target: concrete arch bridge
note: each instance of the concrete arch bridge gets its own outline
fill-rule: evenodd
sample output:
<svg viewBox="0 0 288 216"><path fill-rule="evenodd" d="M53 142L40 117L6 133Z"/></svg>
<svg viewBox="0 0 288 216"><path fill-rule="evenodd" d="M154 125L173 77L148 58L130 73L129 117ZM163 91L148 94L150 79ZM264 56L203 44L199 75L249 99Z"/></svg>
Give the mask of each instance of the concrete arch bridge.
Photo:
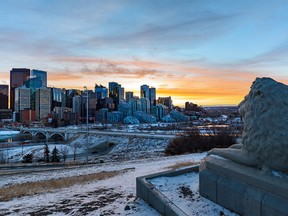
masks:
<svg viewBox="0 0 288 216"><path fill-rule="evenodd" d="M62 139L63 141L67 141L76 134L78 133L77 131L73 131L62 129L44 128L21 128L20 132L24 134L29 134L33 137L31 138L37 137L41 137L47 141L49 141L55 138Z"/></svg>
<svg viewBox="0 0 288 216"><path fill-rule="evenodd" d="M82 133L87 133L87 131L85 130L79 129L57 128L20 128L20 132L25 133L31 134L32 137L41 136L48 141L52 139L54 137L60 137L65 141L67 141L73 137L77 134ZM176 135L172 134L162 134L135 132L129 133L131 132L111 131L105 131L89 130L89 135L102 135L119 137L124 137L135 138L133 137L152 139L174 139Z"/></svg>

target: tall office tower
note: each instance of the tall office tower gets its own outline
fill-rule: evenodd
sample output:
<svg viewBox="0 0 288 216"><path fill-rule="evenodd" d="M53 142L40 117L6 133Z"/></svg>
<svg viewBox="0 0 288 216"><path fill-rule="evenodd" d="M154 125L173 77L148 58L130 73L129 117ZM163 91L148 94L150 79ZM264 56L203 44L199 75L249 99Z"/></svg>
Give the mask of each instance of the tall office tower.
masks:
<svg viewBox="0 0 288 216"><path fill-rule="evenodd" d="M0 109L8 109L8 85L0 85Z"/></svg>
<svg viewBox="0 0 288 216"><path fill-rule="evenodd" d="M96 92L95 94L92 90L88 90L88 116L91 117L95 117L96 113L96 103L97 105ZM87 115L87 91L84 91L81 96L82 97L81 110L82 111L81 115L82 117L86 117Z"/></svg>
<svg viewBox="0 0 288 216"><path fill-rule="evenodd" d="M108 83L109 87L109 97L113 99L113 102L115 106L114 110L118 110L118 105L120 101L120 97L121 95L120 91L121 85L116 82L110 82Z"/></svg>
<svg viewBox="0 0 288 216"><path fill-rule="evenodd" d="M130 99L133 98L133 92L128 91L128 92L125 93L125 96L126 102L129 102Z"/></svg>
<svg viewBox="0 0 288 216"><path fill-rule="evenodd" d="M41 87L47 87L47 71L45 71L33 69L31 71L31 75L32 79L34 77L39 77L41 80Z"/></svg>
<svg viewBox="0 0 288 216"><path fill-rule="evenodd" d="M15 100L13 104L15 105L14 110L18 113L23 110L29 110L31 109L30 96L30 89L24 86L22 86L14 89L15 96L14 94L14 100Z"/></svg>
<svg viewBox="0 0 288 216"><path fill-rule="evenodd" d="M81 113L81 96L76 96L74 97L73 98L73 105L72 112L74 113L78 113L79 117Z"/></svg>
<svg viewBox="0 0 288 216"><path fill-rule="evenodd" d="M128 116L131 116L132 114L131 105L129 103L125 102L121 101L123 102L120 102L118 107L118 111L122 113L124 118Z"/></svg>
<svg viewBox="0 0 288 216"><path fill-rule="evenodd" d="M123 87L120 87L119 90L119 102L122 101L124 101L124 93L125 91Z"/></svg>
<svg viewBox="0 0 288 216"><path fill-rule="evenodd" d="M30 89L30 94L31 94L30 96L31 110L35 110L35 93L36 89L41 88L42 86L42 82L40 77L31 77L29 78L28 79L28 80L24 82L24 86Z"/></svg>
<svg viewBox="0 0 288 216"><path fill-rule="evenodd" d="M11 108L13 112L14 111L15 93L15 88L22 86L24 83L24 82L28 80L30 75L30 69L22 68L12 68L12 70L10 70L10 110Z"/></svg>
<svg viewBox="0 0 288 216"><path fill-rule="evenodd" d="M97 99L97 100L101 99L105 99L108 95L108 89L105 87L104 86L95 84L95 91Z"/></svg>
<svg viewBox="0 0 288 216"><path fill-rule="evenodd" d="M93 117L93 119L96 115L96 111L97 99L96 92L95 94L92 90L90 91L89 92L89 105L88 109L89 113L89 117Z"/></svg>
<svg viewBox="0 0 288 216"><path fill-rule="evenodd" d="M51 110L54 110L55 107L60 107L64 108L66 104L66 100L65 95L66 91L65 89L57 88L53 88L55 87L51 88Z"/></svg>
<svg viewBox="0 0 288 216"><path fill-rule="evenodd" d="M36 90L35 94L36 102L36 118L38 121L45 118L50 112L51 114L51 89L49 88L44 88L44 87Z"/></svg>
<svg viewBox="0 0 288 216"><path fill-rule="evenodd" d="M147 85L142 85L140 88L140 98L148 98L149 100L149 86Z"/></svg>
<svg viewBox="0 0 288 216"><path fill-rule="evenodd" d="M135 112L138 111L142 111L142 107L140 99L136 97L134 97L130 99L128 103L130 104L131 109L131 113L133 116Z"/></svg>
<svg viewBox="0 0 288 216"><path fill-rule="evenodd" d="M164 105L160 103L156 106L155 107L155 114L157 121L160 121L164 116L168 114L168 108Z"/></svg>
<svg viewBox="0 0 288 216"><path fill-rule="evenodd" d="M149 99L151 107L152 109L152 106L156 106L156 88L152 87L150 88L149 89Z"/></svg>
<svg viewBox="0 0 288 216"><path fill-rule="evenodd" d="M73 108L73 97L78 96L76 95L81 95L81 90L72 89L68 89L67 91L66 89L66 107L71 108Z"/></svg>
<svg viewBox="0 0 288 216"><path fill-rule="evenodd" d="M141 109L144 113L149 114L150 114L150 102L148 98L142 98L140 99L141 103Z"/></svg>
<svg viewBox="0 0 288 216"><path fill-rule="evenodd" d="M167 107L169 112L172 110L172 101L171 96L167 97L159 97L158 100L158 105L159 103L165 105Z"/></svg>

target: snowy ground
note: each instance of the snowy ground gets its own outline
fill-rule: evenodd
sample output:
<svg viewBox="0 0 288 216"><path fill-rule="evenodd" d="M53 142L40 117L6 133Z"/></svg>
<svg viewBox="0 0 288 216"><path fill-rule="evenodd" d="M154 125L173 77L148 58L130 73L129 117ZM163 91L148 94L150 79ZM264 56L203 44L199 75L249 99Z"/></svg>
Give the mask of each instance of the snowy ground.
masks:
<svg viewBox="0 0 288 216"><path fill-rule="evenodd" d="M207 215L232 215L236 216L238 214L232 213L226 209L219 206L211 201L204 198L200 196L199 191L199 177L198 173L188 173L173 177L162 177L151 179L150 182L170 200L174 203L184 212L188 215L200 215L198 216Z"/></svg>
<svg viewBox="0 0 288 216"><path fill-rule="evenodd" d="M0 209L1 215L100 215L145 215L153 216L159 215L157 212L140 199L136 199L136 177L167 170L172 165L183 162L196 162L205 157L205 153L200 154L194 154L170 157L162 157L129 161L107 163L66 170L51 171L36 173L7 176L1 176L0 187L4 187L12 184L28 182L41 181L49 179L57 179L69 176L75 176L92 173L97 173L103 171L126 170L119 175L109 179L82 184L80 181L77 185L48 193L14 199L9 201L0 203ZM186 174L185 178L181 176L169 179L159 178L151 181L158 187L171 199L178 204L186 211L190 212L189 215L233 215L233 214L219 206L199 196L198 191L198 179L197 174ZM188 190L187 195L184 195L182 187ZM190 194L189 190L193 191Z"/></svg>
<svg viewBox="0 0 288 216"><path fill-rule="evenodd" d="M119 175L108 179L85 183L79 182L79 184L66 188L58 189L48 193L18 198L0 203L0 215L61 215L123 215L146 216L157 216L160 214L140 199L136 199L136 177L147 175L171 169L170 166L184 162L198 162L206 156L206 153L193 154L187 155L168 157L164 157L163 152L169 141L169 140L134 138L130 139L115 137L108 137L118 143L111 151L104 155L90 155L90 161L102 159L105 163L99 163L59 170L51 170L42 172L26 173L0 176L0 188L4 188L12 185L28 182L35 182L44 181L52 179L61 179L67 177L73 177L106 171L121 171ZM158 178L152 180L153 184L169 198L190 215L235 215L228 211L206 199L201 197L198 192L198 174L193 173L189 173L185 175L172 178ZM23 154L32 152L40 159L43 155L43 146L28 146L23 149ZM22 147L15 147L9 149L9 156L12 156L14 161L20 161ZM90 136L90 143L95 143L107 139L107 137L101 136ZM81 136L70 143L85 143L84 137ZM78 149L79 155L86 150L83 146ZM54 143L50 147L51 151L54 145ZM62 148L58 144L57 147ZM70 155L72 151L70 148Z"/></svg>

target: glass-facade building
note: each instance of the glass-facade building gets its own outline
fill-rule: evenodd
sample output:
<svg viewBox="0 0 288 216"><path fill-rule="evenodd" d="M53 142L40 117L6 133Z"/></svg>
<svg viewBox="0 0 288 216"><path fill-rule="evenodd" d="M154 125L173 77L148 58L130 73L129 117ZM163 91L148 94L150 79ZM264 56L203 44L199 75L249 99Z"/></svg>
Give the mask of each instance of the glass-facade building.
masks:
<svg viewBox="0 0 288 216"><path fill-rule="evenodd" d="M105 87L101 85L97 85L96 83L95 87L95 91L97 99L97 100L104 99L108 96L108 89Z"/></svg>
<svg viewBox="0 0 288 216"><path fill-rule="evenodd" d="M172 101L171 96L167 97L159 97L158 100L158 105L159 103L165 105L167 107L169 112L172 110Z"/></svg>
<svg viewBox="0 0 288 216"><path fill-rule="evenodd" d="M125 98L126 102L129 102L130 99L133 98L133 92L128 91L128 92L125 93Z"/></svg>
<svg viewBox="0 0 288 216"><path fill-rule="evenodd" d="M143 85L141 86L140 87L140 98L148 98L149 100L149 86L147 85Z"/></svg>
<svg viewBox="0 0 288 216"><path fill-rule="evenodd" d="M51 88L51 110L54 110L55 107L64 107L62 108L66 107L66 90L61 88Z"/></svg>
<svg viewBox="0 0 288 216"><path fill-rule="evenodd" d="M38 70L34 69L32 69L31 72L31 77L34 78L32 77L37 77L41 79L41 87L47 87L47 71Z"/></svg>
<svg viewBox="0 0 288 216"><path fill-rule="evenodd" d="M114 106L115 106L114 110L118 110L118 105L120 101L120 96L122 99L122 94L121 85L116 82L110 82L108 83L109 87L109 97L113 99ZM124 97L124 91L123 93L123 99Z"/></svg>
<svg viewBox="0 0 288 216"><path fill-rule="evenodd" d="M15 88L14 91L15 95L14 99L15 99L14 103L15 105L14 110L18 113L23 110L27 110L31 109L30 96L31 96L30 91L30 89L24 86L20 86L22 87Z"/></svg>
<svg viewBox="0 0 288 216"><path fill-rule="evenodd" d="M152 106L156 106L156 88L152 87L150 88L149 89L149 99L151 106L152 108Z"/></svg>
<svg viewBox="0 0 288 216"><path fill-rule="evenodd" d="M79 96L81 95L81 90L72 89L68 89L67 91L66 89L66 107L71 108L72 110L73 106L73 97L80 95Z"/></svg>
<svg viewBox="0 0 288 216"><path fill-rule="evenodd" d="M35 91L36 104L36 118L38 121L45 118L51 111L51 89L49 88L40 88Z"/></svg>
<svg viewBox="0 0 288 216"><path fill-rule="evenodd" d="M35 93L36 89L41 88L42 86L42 82L40 77L32 77L34 78L29 78L28 80L24 82L24 85L25 87L30 89L30 95L31 93L30 97L32 98L30 98L31 106L31 110L35 110L36 109L35 104Z"/></svg>

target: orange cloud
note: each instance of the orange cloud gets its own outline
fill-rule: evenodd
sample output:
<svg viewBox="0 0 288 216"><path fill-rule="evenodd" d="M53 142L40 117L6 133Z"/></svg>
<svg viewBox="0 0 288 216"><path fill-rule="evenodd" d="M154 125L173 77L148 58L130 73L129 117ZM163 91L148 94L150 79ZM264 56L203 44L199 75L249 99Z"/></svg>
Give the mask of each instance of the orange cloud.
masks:
<svg viewBox="0 0 288 216"><path fill-rule="evenodd" d="M184 106L185 101L190 101L202 105L211 105L238 104L249 91L251 84L259 74L252 71L241 71L237 69L221 68L209 68L186 65L179 63L164 63L155 61L139 60L116 60L93 58L82 58L66 57L57 59L68 62L75 62L73 69L60 71L52 71L48 73L48 78L50 83L56 86L68 88L75 88L82 89L85 84L90 89L94 89L94 83L100 83L105 85L112 81L119 82L124 87L126 91L132 91L136 94L139 94L140 85L145 84L156 87L157 91L157 96L171 96L175 105ZM287 79L286 77L282 77L279 81Z"/></svg>
<svg viewBox="0 0 288 216"><path fill-rule="evenodd" d="M68 72L58 73L53 73L54 76L49 75L49 79L52 82L57 82L61 80L62 85L67 81L65 86L72 86L71 80L77 80L82 85L77 87L81 89L83 84L89 76L90 88L93 89L94 85L91 80L92 78L99 83L110 78L108 81L117 81L114 79L119 79L123 81L119 82L128 89L138 93L141 83L149 84L153 81L156 85L158 96L172 96L173 100L178 103L177 105L184 105L183 101L199 101L201 105L222 104L238 104L244 96L243 89L244 86L249 87L252 75L248 74L248 76L240 72L232 73L231 71L211 70L194 67L189 67L178 64L167 64L156 62L135 60L137 61L111 61L106 59L74 58L66 58L62 60L68 61L85 62L84 68L82 66L81 72L67 73ZM130 89L129 86L133 83L139 83L138 89ZM87 62L92 63L97 63L98 65L93 70L90 64L88 68ZM169 71L177 71L178 73L172 73ZM76 84L73 84L73 88L77 88ZM160 86L165 86L164 88Z"/></svg>
<svg viewBox="0 0 288 216"><path fill-rule="evenodd" d="M52 71L50 72L48 72L48 78L47 78L49 81L56 82L54 81L59 82L67 80L78 80L83 78L84 77L79 74L77 74L72 72L68 73L70 72L53 71Z"/></svg>
<svg viewBox="0 0 288 216"><path fill-rule="evenodd" d="M4 72L0 72L1 76L0 80L0 84L3 84L8 85L9 84L10 74L11 73Z"/></svg>

